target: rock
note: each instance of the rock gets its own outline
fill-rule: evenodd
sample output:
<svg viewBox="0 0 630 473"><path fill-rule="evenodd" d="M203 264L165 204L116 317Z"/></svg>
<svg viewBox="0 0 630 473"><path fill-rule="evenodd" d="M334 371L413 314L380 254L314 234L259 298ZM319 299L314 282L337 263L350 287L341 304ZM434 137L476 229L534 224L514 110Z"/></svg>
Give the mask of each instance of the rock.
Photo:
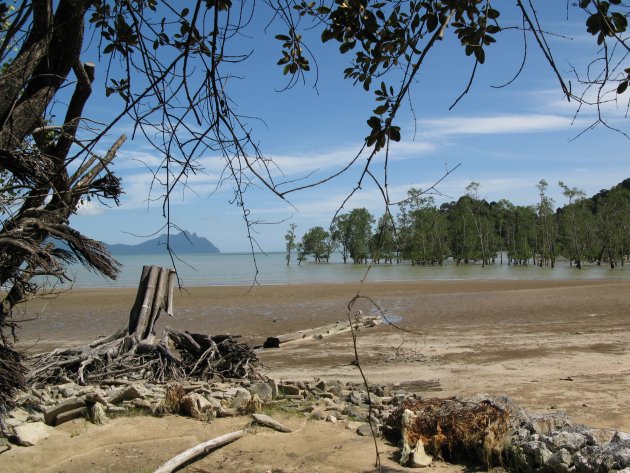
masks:
<svg viewBox="0 0 630 473"><path fill-rule="evenodd" d="M361 405L363 402L363 398L362 393L356 392L357 391L352 391L349 396L348 395L347 401L355 405Z"/></svg>
<svg viewBox="0 0 630 473"><path fill-rule="evenodd" d="M326 391L336 396L341 396L342 394L343 388L343 384L339 381L331 381L333 382L328 382L326 385Z"/></svg>
<svg viewBox="0 0 630 473"><path fill-rule="evenodd" d="M238 413L235 409L231 408L222 408L218 411L217 416L220 417L235 417L239 414Z"/></svg>
<svg viewBox="0 0 630 473"><path fill-rule="evenodd" d="M301 390L298 386L287 384L279 384L278 387L278 392L285 395L294 396L301 395Z"/></svg>
<svg viewBox="0 0 630 473"><path fill-rule="evenodd" d="M572 457L571 453L566 449L562 448L557 451L549 458L548 462L548 466L556 473L568 473L575 469L572 465Z"/></svg>
<svg viewBox="0 0 630 473"><path fill-rule="evenodd" d="M327 385L325 381L324 380L320 380L313 386L316 388L322 391L327 391Z"/></svg>
<svg viewBox="0 0 630 473"><path fill-rule="evenodd" d="M314 410L313 411L310 417L316 420L325 420L327 415L323 409L319 408Z"/></svg>
<svg viewBox="0 0 630 473"><path fill-rule="evenodd" d="M109 399L109 403L113 404L117 404L123 401L137 399L137 398L144 399L145 396L138 384L134 384L123 388L115 392Z"/></svg>
<svg viewBox="0 0 630 473"><path fill-rule="evenodd" d="M361 436L372 436L372 428L371 428L369 423L363 423L359 425L360 426L356 429L356 433ZM377 426L372 426L374 430L374 434L378 434L378 430Z"/></svg>
<svg viewBox="0 0 630 473"><path fill-rule="evenodd" d="M102 403L94 403L89 408L89 414L91 422L97 425L101 425L107 423L108 419L106 415L105 410Z"/></svg>
<svg viewBox="0 0 630 473"><path fill-rule="evenodd" d="M249 389L250 394L252 395L256 394L262 402L268 402L272 400L274 396L273 395L273 390L271 386L267 383L257 383L252 385Z"/></svg>
<svg viewBox="0 0 630 473"><path fill-rule="evenodd" d="M630 441L630 434L624 432L618 431L616 431L610 441L610 443L619 443L623 442Z"/></svg>
<svg viewBox="0 0 630 473"><path fill-rule="evenodd" d="M249 401L251 400L252 396L247 390L242 388L238 388L233 398L230 406L237 411L244 411Z"/></svg>
<svg viewBox="0 0 630 473"><path fill-rule="evenodd" d="M74 410L86 407L86 401L82 398L73 398L66 401L51 407L44 410L44 419L46 424L51 425L57 425L55 422L57 417L62 414L68 411Z"/></svg>
<svg viewBox="0 0 630 473"><path fill-rule="evenodd" d="M337 417L331 414L330 414L325 418L326 422L329 422L335 424L337 423Z"/></svg>
<svg viewBox="0 0 630 473"><path fill-rule="evenodd" d="M91 404L98 403L105 405L109 404L108 403L104 396L101 393L97 392L91 392L84 394L83 397L87 404Z"/></svg>
<svg viewBox="0 0 630 473"><path fill-rule="evenodd" d="M43 422L34 422L21 425L15 427L14 431L15 435L15 441L18 445L27 447L35 445L43 439L55 434L55 429L47 425Z"/></svg>
<svg viewBox="0 0 630 473"><path fill-rule="evenodd" d="M581 449L586 443L586 437L580 433L576 432L565 432L561 431L563 432L558 432L551 436L550 439L551 446L556 447L553 449L565 449L572 453L573 453Z"/></svg>
<svg viewBox="0 0 630 473"><path fill-rule="evenodd" d="M253 394L242 410L243 414L253 414L262 410L263 403L260 399L257 394Z"/></svg>
<svg viewBox="0 0 630 473"><path fill-rule="evenodd" d="M191 392L183 397L181 403L181 409L184 414L199 420L208 420L216 417L217 409L215 403L211 402L203 396L197 393Z"/></svg>
<svg viewBox="0 0 630 473"><path fill-rule="evenodd" d="M54 422L54 425L57 426L72 420L79 418L85 418L87 412L86 407L80 407L75 409L63 412L57 415Z"/></svg>
<svg viewBox="0 0 630 473"><path fill-rule="evenodd" d="M275 379L271 378L268 378L266 382L271 388L272 390L272 399L275 399L278 395L278 385Z"/></svg>
<svg viewBox="0 0 630 473"><path fill-rule="evenodd" d="M611 442L612 438L614 437L615 431L607 429L598 429L593 428L583 431L582 433L585 437L587 445L596 446L603 445Z"/></svg>

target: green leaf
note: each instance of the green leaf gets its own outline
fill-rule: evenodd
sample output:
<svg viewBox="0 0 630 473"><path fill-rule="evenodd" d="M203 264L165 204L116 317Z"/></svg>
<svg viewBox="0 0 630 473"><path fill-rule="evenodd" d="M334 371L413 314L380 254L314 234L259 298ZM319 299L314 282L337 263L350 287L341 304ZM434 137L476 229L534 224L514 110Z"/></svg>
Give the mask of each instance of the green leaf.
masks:
<svg viewBox="0 0 630 473"><path fill-rule="evenodd" d="M491 8L489 8L487 12L487 16L488 18L493 20L498 18L500 16L500 12L498 10Z"/></svg>
<svg viewBox="0 0 630 473"><path fill-rule="evenodd" d="M372 131L380 131L381 127L381 121L378 117L374 116L372 116L367 120L367 124L374 130Z"/></svg>
<svg viewBox="0 0 630 473"><path fill-rule="evenodd" d="M390 104L387 103L383 104L374 109L373 112L378 115L381 115L388 111L389 107L389 105Z"/></svg>
<svg viewBox="0 0 630 473"><path fill-rule="evenodd" d="M398 142L401 140L400 127L394 126L393 126L389 128L388 133L389 138L393 141Z"/></svg>
<svg viewBox="0 0 630 473"><path fill-rule="evenodd" d="M484 64L485 60L485 52L483 48L475 48L474 55L475 53L476 58L480 64Z"/></svg>
<svg viewBox="0 0 630 473"><path fill-rule="evenodd" d="M291 41L291 39L290 37L285 35L280 34L275 36L275 39L282 41Z"/></svg>
<svg viewBox="0 0 630 473"><path fill-rule="evenodd" d="M341 54L345 54L345 53L354 48L355 44L356 44L355 41L349 41L341 44L339 48Z"/></svg>
<svg viewBox="0 0 630 473"><path fill-rule="evenodd" d="M622 94L627 90L628 86L628 81L626 80L624 81L622 81L617 88L617 94Z"/></svg>
<svg viewBox="0 0 630 473"><path fill-rule="evenodd" d="M113 52L115 48L115 46L113 43L109 43L111 44L106 45L103 51L104 54L109 54Z"/></svg>
<svg viewBox="0 0 630 473"><path fill-rule="evenodd" d="M189 11L189 9L188 8L184 8L180 14L181 17L186 17L188 15Z"/></svg>

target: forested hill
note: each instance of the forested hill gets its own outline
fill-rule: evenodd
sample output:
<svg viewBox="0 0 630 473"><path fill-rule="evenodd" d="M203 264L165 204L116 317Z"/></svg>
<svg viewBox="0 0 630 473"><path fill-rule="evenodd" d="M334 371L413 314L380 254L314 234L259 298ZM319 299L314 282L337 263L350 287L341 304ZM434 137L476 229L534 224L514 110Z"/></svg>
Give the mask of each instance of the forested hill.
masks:
<svg viewBox="0 0 630 473"><path fill-rule="evenodd" d="M171 250L177 254L206 253L220 253L220 251L214 244L204 237L197 236L197 233L192 233L183 231L178 234L171 234L169 242ZM156 238L134 245L117 244L107 245L111 253L115 255L130 255L153 254L167 253L167 235L163 234Z"/></svg>

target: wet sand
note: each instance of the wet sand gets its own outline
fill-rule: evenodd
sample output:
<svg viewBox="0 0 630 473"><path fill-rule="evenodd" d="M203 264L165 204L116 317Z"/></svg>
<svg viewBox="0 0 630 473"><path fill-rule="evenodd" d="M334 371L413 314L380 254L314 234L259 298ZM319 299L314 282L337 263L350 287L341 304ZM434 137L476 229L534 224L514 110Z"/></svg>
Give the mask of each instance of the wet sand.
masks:
<svg viewBox="0 0 630 473"><path fill-rule="evenodd" d="M371 383L396 383L406 386L420 385L422 381L436 380L440 386L422 394L428 396L484 393L509 396L525 407L542 412L566 410L576 422L630 432L630 318L628 298L630 283L603 281L459 281L357 284L194 288L175 297L175 318L162 317L160 323L199 332L239 334L252 343L260 343L265 337L318 326L348 317L347 303L358 294L367 297L358 300L353 309L370 313L380 309L404 331L389 325L361 331L358 338L359 359ZM33 301L21 315L38 321L23 323L21 346L33 352L91 340L110 333L126 322L136 291L117 288L113 290L76 290L47 301ZM359 380L350 336L346 334L317 340L305 341L260 353L269 375L281 379L326 379ZM369 471L371 459L366 457L362 467L356 461L337 471ZM256 453L232 448L265 461L272 461L258 448ZM300 471L298 464L288 463L285 471ZM266 471L230 469L224 466L223 471ZM319 423L308 423L314 430ZM325 444L326 430L320 439Z"/></svg>

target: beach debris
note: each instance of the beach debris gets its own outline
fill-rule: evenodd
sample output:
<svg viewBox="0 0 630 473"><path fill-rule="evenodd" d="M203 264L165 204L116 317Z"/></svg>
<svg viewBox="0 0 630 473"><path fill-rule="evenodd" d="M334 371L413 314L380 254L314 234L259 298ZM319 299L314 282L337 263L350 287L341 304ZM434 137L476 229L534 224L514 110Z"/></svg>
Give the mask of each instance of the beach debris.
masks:
<svg viewBox="0 0 630 473"><path fill-rule="evenodd" d="M168 461L155 470L154 473L170 473L192 460L208 454L212 451L229 444L239 439L243 436L244 432L243 430L232 432L201 443L181 453Z"/></svg>
<svg viewBox="0 0 630 473"><path fill-rule="evenodd" d="M197 334L166 327L161 338L157 338L155 332L156 322L162 312L173 316L172 298L174 271L168 268L144 266L135 302L131 310L127 326L120 329L109 337L99 339L87 345L35 355L31 359L32 368L28 376L29 382L36 387L69 379L81 386L105 380L117 380L122 378L124 382L145 379L160 382L189 379L207 380L217 376L228 378L246 378L255 376L258 359L253 349L230 335L215 335Z"/></svg>
<svg viewBox="0 0 630 473"><path fill-rule="evenodd" d="M389 417L383 430L389 439L403 440L404 450L403 460L405 465L416 457L423 458L424 448L431 455L437 458L458 462L474 461L488 467L496 463L501 457L510 426L510 415L507 409L488 398L464 398L454 397L445 399L434 398L426 399L407 399ZM422 452L414 450L419 441L424 447Z"/></svg>
<svg viewBox="0 0 630 473"><path fill-rule="evenodd" d="M288 428L283 424L269 416L264 414L252 414L252 419L253 417L255 423L272 429L284 433L291 433L292 429Z"/></svg>
<svg viewBox="0 0 630 473"><path fill-rule="evenodd" d="M401 420L402 446L400 461L401 465L416 468L430 466L433 461L433 457L426 454L422 438L416 437L414 427L417 422L417 414L407 409L403 412Z"/></svg>
<svg viewBox="0 0 630 473"><path fill-rule="evenodd" d="M383 320L380 315L364 315L361 313L357 313L352 322L352 327L349 321L345 320L315 328L293 332L292 333L268 337L263 344L261 348L277 348L288 343L306 340L320 339L330 336L350 332L353 327L356 331L362 328L371 328L381 324Z"/></svg>
<svg viewBox="0 0 630 473"><path fill-rule="evenodd" d="M541 473L556 472L598 473L630 467L630 434L609 429L591 428L573 424L565 413L560 411L544 414L527 411L503 397L476 396L441 399L424 399L420 397L432 391L431 384L416 380L403 385L371 385L367 391L362 383L315 379L311 381L285 381L278 383L272 379L252 382L246 379L219 379L212 381L187 380L166 385L145 380L123 385L113 385L107 380L97 385L81 386L73 382L30 388L16 397L17 407L9 412L4 420L3 435L19 445L15 432L20 426L41 423L47 418L53 426L81 412L103 409L111 418L141 408L136 414L156 415L183 414L207 422L216 417L242 416L255 404L256 409L267 406L275 411L308 417L320 422L330 422L361 435L372 436L371 422L375 434L403 444L402 459L406 466L418 466L442 459L484 466L498 465L509 471ZM260 384L294 386L300 394L283 394L282 390L272 391L271 399L260 397ZM120 395L132 386L143 396L130 399ZM241 404L241 411L231 407L235 398L248 401ZM257 419L266 419L255 413L254 422L259 423ZM86 418L95 421L94 415ZM51 426L46 432L54 432Z"/></svg>

